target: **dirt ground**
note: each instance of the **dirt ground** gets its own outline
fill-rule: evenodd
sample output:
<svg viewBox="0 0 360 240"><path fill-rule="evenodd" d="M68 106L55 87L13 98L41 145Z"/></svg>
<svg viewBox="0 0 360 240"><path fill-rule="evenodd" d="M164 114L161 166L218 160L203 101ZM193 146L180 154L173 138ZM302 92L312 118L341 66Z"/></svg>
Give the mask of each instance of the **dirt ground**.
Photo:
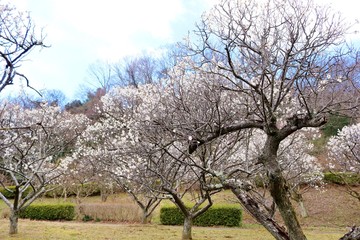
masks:
<svg viewBox="0 0 360 240"><path fill-rule="evenodd" d="M304 199L304 203L309 215L307 218L302 218L299 213L299 220L302 226L307 227L349 227L355 225L360 226L360 201L349 195L342 186L328 184L322 190L310 189L303 195ZM251 216L244 211L243 222L246 223L255 223ZM297 203L293 202L298 213L300 212ZM356 191L360 192L360 187L356 187Z"/></svg>
<svg viewBox="0 0 360 240"><path fill-rule="evenodd" d="M305 205L309 213L309 217L304 219L300 219L301 223L305 226L319 226L338 227L347 226L360 225L360 201L355 198L350 196L345 190L345 188L340 186L334 185L327 185L323 191L312 189L308 192L304 194L305 201ZM356 187L356 191L360 192L360 187Z"/></svg>

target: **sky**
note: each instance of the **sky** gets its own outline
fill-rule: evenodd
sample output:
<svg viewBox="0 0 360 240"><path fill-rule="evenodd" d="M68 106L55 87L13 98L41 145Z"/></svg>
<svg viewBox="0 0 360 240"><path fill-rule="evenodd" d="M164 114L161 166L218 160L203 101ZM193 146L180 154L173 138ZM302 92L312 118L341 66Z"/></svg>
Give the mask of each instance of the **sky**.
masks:
<svg viewBox="0 0 360 240"><path fill-rule="evenodd" d="M115 62L126 56L133 55L146 51L151 51L164 45L180 41L187 33L195 28L195 23L199 21L202 13L210 9L217 0L87 0L18 0L10 2L22 11L29 11L31 17L39 30L46 34L45 43L51 47L40 50L35 49L27 56L27 60L21 65L21 72L27 76L33 87L39 90L44 89L58 89L64 92L69 100L78 98L79 86L84 83L86 78L89 77L88 70L89 66L99 60ZM323 3L331 3L334 9L343 12L346 17L353 19L357 17L360 6L360 1L350 0L314 0Z"/></svg>
<svg viewBox="0 0 360 240"><path fill-rule="evenodd" d="M31 17L39 30L46 34L45 43L51 47L40 50L35 49L27 56L27 60L21 65L21 72L26 75L35 89L58 89L64 92L69 99L77 98L78 87L89 76L88 71L89 65L99 60L115 62L126 56L138 54L144 51L150 51L166 44L173 43L182 39L190 29L194 29L195 22L199 20L202 13L214 4L215 0L104 0L100 1L96 0L18 0L10 2L22 11L29 11Z"/></svg>

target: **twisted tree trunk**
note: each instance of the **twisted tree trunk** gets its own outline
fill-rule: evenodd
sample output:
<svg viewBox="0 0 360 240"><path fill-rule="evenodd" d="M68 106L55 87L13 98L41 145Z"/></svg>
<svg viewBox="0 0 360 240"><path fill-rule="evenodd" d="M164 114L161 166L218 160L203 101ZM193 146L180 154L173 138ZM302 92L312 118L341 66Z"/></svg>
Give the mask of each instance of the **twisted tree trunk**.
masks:
<svg viewBox="0 0 360 240"><path fill-rule="evenodd" d="M287 190L286 182L281 173L280 172L270 173L269 188L270 192L278 208L284 222L288 230L289 234L291 240L306 240L306 237L303 232L300 225L296 215L295 211L289 198L289 194Z"/></svg>
<svg viewBox="0 0 360 240"><path fill-rule="evenodd" d="M263 163L268 175L269 181L269 190L273 199L277 206L284 222L286 226L291 240L306 240L306 236L303 232L298 220L293 206L290 200L290 195L288 186L287 186L285 178L283 177L281 169L277 160L277 153L281 140L275 135L273 136L268 136L264 146L263 152L259 159Z"/></svg>
<svg viewBox="0 0 360 240"><path fill-rule="evenodd" d="M265 209L260 202L255 199L247 192L235 186L231 186L227 185L235 195L242 205L248 212L250 214L263 226L270 232L275 239L280 240L290 240L289 236L285 229L277 223Z"/></svg>

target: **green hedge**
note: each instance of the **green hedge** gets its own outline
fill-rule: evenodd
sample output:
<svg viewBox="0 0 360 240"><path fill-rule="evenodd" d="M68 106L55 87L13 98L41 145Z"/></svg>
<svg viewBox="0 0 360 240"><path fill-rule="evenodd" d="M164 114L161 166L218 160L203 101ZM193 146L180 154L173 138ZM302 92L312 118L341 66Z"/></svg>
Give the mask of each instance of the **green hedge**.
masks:
<svg viewBox="0 0 360 240"><path fill-rule="evenodd" d="M20 218L28 218L34 220L73 220L75 216L75 205L67 203L62 203L64 204L35 204L28 206L25 210L20 213Z"/></svg>
<svg viewBox="0 0 360 240"><path fill-rule="evenodd" d="M324 181L328 183L338 184L339 185L343 185L348 184L353 186L360 185L360 174L344 172L325 172L324 175Z"/></svg>
<svg viewBox="0 0 360 240"><path fill-rule="evenodd" d="M54 198L61 197L63 193L63 187L60 185L48 185L46 188L46 192L44 194L45 197L52 197ZM49 190L50 189L52 190Z"/></svg>
<svg viewBox="0 0 360 240"><path fill-rule="evenodd" d="M214 206L210 208L206 212L199 216L195 219L193 224L196 226L225 226L230 227L241 226L242 216L242 210L237 207L226 207ZM184 221L184 216L182 212L176 207L162 207L160 211L160 218L161 224L166 225L182 225Z"/></svg>
<svg viewBox="0 0 360 240"><path fill-rule="evenodd" d="M0 187L0 192L8 199L14 199L15 195L14 193L15 191L15 186L7 186L7 187L9 190L5 189L7 188ZM32 190L31 188L28 188L23 192L22 197L23 197L27 196ZM10 189L12 191L9 191Z"/></svg>
<svg viewBox="0 0 360 240"><path fill-rule="evenodd" d="M182 212L176 207L172 207L162 207L160 210L160 220L161 224L166 225L182 225L184 221L184 216Z"/></svg>
<svg viewBox="0 0 360 240"><path fill-rule="evenodd" d="M70 196L76 196L77 192L78 187L79 188L81 189L80 194L82 196L100 196L101 194L101 188L98 184L94 183L86 183L82 185L80 184L73 185L69 187L66 189L68 198ZM64 187L61 185L51 185L46 188L53 190L50 190L45 193L45 197L61 197L64 191Z"/></svg>

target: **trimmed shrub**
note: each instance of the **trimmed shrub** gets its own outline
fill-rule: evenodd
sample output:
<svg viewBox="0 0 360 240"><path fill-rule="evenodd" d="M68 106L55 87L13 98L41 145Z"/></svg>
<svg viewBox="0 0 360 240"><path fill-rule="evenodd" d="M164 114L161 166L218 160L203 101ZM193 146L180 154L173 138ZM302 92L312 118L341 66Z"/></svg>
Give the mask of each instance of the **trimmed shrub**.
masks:
<svg viewBox="0 0 360 240"><path fill-rule="evenodd" d="M241 226L242 216L242 211L240 208L236 207L212 206L214 207L209 208L206 212L196 218L193 222L195 226L223 226L232 227ZM176 207L162 207L160 211L160 220L163 225L182 225L184 221L184 216L182 212Z"/></svg>
<svg viewBox="0 0 360 240"><path fill-rule="evenodd" d="M160 220L161 224L166 225L182 225L184 222L184 216L182 212L176 207L174 206L170 206L172 207L162 207L160 210Z"/></svg>
<svg viewBox="0 0 360 240"><path fill-rule="evenodd" d="M86 222L94 220L91 216L87 215L84 215L82 219L82 221Z"/></svg>
<svg viewBox="0 0 360 240"><path fill-rule="evenodd" d="M61 197L63 195L64 189L62 185L48 185L46 188L46 192L44 194L45 197L50 197L54 198ZM52 189L50 190L47 189Z"/></svg>
<svg viewBox="0 0 360 240"><path fill-rule="evenodd" d="M28 206L25 210L20 213L20 218L28 218L32 220L73 220L75 216L75 204L64 203L62 204L36 204Z"/></svg>
<svg viewBox="0 0 360 240"><path fill-rule="evenodd" d="M14 199L15 195L14 193L15 191L15 186L7 186L7 187L9 190L5 189L7 188L0 187L0 192L8 199ZM26 197L32 190L31 188L28 188L23 192L22 197ZM9 191L10 189L12 191Z"/></svg>
<svg viewBox="0 0 360 240"><path fill-rule="evenodd" d="M339 185L343 185L347 184L353 186L360 185L360 174L345 172L328 172L324 173L324 181L328 183L338 184Z"/></svg>
<svg viewBox="0 0 360 240"><path fill-rule="evenodd" d="M72 196L76 196L78 189L80 189L80 196L100 196L101 194L101 187L96 183L86 183L84 184L78 184L70 186L66 189L66 192L68 197ZM47 187L49 188L47 189L53 189L48 191L43 195L46 197L60 197L63 195L64 191L64 187L61 185L51 185Z"/></svg>
<svg viewBox="0 0 360 240"><path fill-rule="evenodd" d="M96 183L87 183L83 184L77 184L77 186L74 186L75 189L71 189L73 192L75 196L77 191L76 188L80 188L81 189L80 194L82 196L100 196L101 194L101 187Z"/></svg>

